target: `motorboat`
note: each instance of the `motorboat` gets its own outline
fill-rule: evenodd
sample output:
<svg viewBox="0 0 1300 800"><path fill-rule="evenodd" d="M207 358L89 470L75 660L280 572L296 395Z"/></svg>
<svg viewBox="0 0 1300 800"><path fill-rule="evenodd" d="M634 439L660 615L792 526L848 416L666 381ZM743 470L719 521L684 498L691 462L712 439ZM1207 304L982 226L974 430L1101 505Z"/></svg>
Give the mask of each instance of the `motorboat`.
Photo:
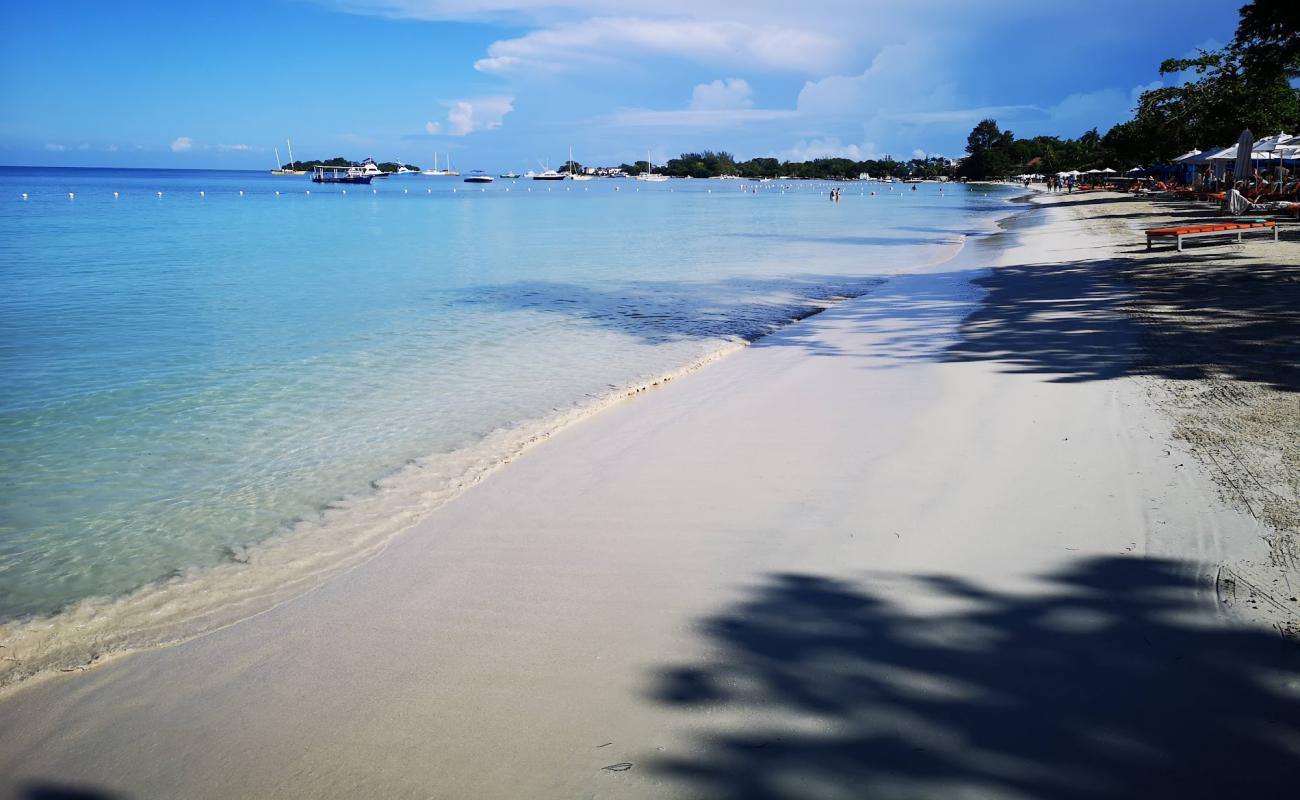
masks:
<svg viewBox="0 0 1300 800"><path fill-rule="evenodd" d="M362 168L354 167L323 166L317 165L314 169L314 173L311 179L314 183L368 184L371 182L373 176L365 173Z"/></svg>
<svg viewBox="0 0 1300 800"><path fill-rule="evenodd" d="M480 170L472 170L462 181L466 183L471 183L484 184L493 182L494 178Z"/></svg>

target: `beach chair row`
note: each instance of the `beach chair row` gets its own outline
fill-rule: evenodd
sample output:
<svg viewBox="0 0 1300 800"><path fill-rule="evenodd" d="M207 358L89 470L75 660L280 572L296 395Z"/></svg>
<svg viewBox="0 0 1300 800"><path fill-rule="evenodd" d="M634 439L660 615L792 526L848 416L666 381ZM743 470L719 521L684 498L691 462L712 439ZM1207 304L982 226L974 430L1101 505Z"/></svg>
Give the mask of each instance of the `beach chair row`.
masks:
<svg viewBox="0 0 1300 800"><path fill-rule="evenodd" d="M1249 222L1214 224L1150 229L1146 231L1147 243L1147 250L1151 251L1154 240L1165 238L1175 238L1177 251L1183 251L1183 239L1188 238L1222 235L1235 235L1238 242L1242 241L1242 233L1259 230L1271 230L1274 241L1278 241L1278 227L1276 222L1270 221Z"/></svg>

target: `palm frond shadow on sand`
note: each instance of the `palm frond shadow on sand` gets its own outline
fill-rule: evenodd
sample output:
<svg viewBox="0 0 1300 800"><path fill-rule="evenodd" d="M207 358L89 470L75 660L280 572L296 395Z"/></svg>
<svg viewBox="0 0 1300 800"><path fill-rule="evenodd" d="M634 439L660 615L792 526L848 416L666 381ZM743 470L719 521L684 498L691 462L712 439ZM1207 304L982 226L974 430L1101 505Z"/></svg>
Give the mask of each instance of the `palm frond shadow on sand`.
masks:
<svg viewBox="0 0 1300 800"><path fill-rule="evenodd" d="M1048 589L1032 596L993 593L956 578L928 577L916 589L962 608L957 612L918 617L895 604L883 586L810 575L774 574L739 605L701 622L711 657L699 663L666 665L653 674L648 694L656 701L679 709L691 744L684 754L664 753L647 767L692 796L727 799L902 797L1108 798L1293 797L1300 768L1300 647L1262 630L1205 626L1187 614L1206 611L1183 564L1128 557L1088 559L1048 579Z"/></svg>

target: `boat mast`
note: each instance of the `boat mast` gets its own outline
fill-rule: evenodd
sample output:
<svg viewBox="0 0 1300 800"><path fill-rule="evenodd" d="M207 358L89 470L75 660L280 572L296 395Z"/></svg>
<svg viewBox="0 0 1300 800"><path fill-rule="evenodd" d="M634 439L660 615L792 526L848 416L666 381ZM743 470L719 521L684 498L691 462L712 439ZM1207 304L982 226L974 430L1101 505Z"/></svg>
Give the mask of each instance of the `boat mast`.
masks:
<svg viewBox="0 0 1300 800"><path fill-rule="evenodd" d="M275 169L277 171L281 170L282 168L280 161L280 158L278 154L278 147L274 147L276 160Z"/></svg>
<svg viewBox="0 0 1300 800"><path fill-rule="evenodd" d="M289 168L294 170L294 159L292 151L291 141L289 139L285 139L288 146L288 150L290 158L290 164Z"/></svg>

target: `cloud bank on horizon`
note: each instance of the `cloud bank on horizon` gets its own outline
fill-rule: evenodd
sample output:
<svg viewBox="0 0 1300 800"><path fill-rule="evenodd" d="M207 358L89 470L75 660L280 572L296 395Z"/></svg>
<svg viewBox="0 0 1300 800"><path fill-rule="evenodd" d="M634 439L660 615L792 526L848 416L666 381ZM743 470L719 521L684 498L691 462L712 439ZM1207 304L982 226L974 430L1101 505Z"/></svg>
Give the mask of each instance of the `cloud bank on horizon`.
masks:
<svg viewBox="0 0 1300 800"><path fill-rule="evenodd" d="M248 107L219 121L193 113L145 141L124 130L119 143L189 158L265 159L266 145L215 145L222 140L280 142L282 130L311 121L311 138L298 133L296 148L370 145L389 157L396 150L454 149L499 165L574 145L588 162L625 160L652 149L658 158L688 149L725 148L742 157L773 155L783 158L913 156L918 153L961 154L966 134L979 119L993 117L1022 136L1042 133L1075 136L1093 127L1104 129L1128 117L1141 91L1159 85L1158 62L1229 37L1236 22L1236 2L1206 2L1191 16L1182 2L1098 0L1085 5L1035 0L809 0L796 4L783 0L663 0L653 5L627 0L314 0L274 7L290 27L318 27L314 52L307 36L280 44L282 59L312 58L324 82L355 80L382 102L368 104L318 103L293 116L282 113L303 101L251 96ZM96 129L27 131L7 109L0 128L4 140L28 139L32 150L54 160L70 157ZM367 60L329 58L329 32L363 28L389 36ZM119 153L118 142L103 141L91 150Z"/></svg>

